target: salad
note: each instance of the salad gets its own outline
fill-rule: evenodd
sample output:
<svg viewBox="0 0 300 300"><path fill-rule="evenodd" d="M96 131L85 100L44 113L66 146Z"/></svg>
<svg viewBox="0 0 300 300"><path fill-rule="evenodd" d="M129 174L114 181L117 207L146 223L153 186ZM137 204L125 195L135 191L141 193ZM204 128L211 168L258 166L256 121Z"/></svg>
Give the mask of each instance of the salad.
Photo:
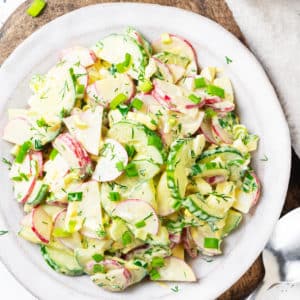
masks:
<svg viewBox="0 0 300 300"><path fill-rule="evenodd" d="M249 133L236 114L233 89L230 81L219 68L213 67L198 68L196 52L188 41L176 35L165 33L151 44L136 29L128 28L122 33L108 35L96 43L91 49L79 46L69 48L62 51L58 62L47 73L33 76L30 82L31 96L26 109L8 109L9 120L4 130L3 139L13 144L11 152L13 160L9 175L12 182L15 198L23 206L25 215L20 224L19 236L40 246L42 255L47 264L56 271L71 276L88 275L95 284L110 291L121 291L147 277L154 281L174 281L193 282L197 280L194 272L185 260L189 257L221 255L225 238L239 226L243 216L257 203L260 193L260 184L250 164L252 151L257 149L258 136Z"/></svg>

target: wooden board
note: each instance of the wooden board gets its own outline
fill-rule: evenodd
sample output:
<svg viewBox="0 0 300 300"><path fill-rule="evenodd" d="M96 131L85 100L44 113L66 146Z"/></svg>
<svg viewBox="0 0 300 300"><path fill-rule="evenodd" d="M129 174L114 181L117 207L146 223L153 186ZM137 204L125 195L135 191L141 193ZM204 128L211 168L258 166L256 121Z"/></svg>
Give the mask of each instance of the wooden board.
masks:
<svg viewBox="0 0 300 300"><path fill-rule="evenodd" d="M32 18L26 14L26 9L31 1L27 1L19 7L7 21L0 31L0 65L6 59L15 48L18 45L27 37L41 26L58 17L64 14L81 7L98 3L108 2L107 1L95 0L48 0L48 5L41 15L37 18ZM244 37L234 19L230 10L224 0L142 0L130 1L133 2L140 2L153 3L165 5L174 6L195 12L212 19L220 24L236 36L245 43ZM250 293L257 286L264 276L264 271L261 256L259 256L255 263L251 267L234 285L219 298L220 300L242 299ZM300 163L297 169L300 175ZM116 0L110 2L125 2Z"/></svg>

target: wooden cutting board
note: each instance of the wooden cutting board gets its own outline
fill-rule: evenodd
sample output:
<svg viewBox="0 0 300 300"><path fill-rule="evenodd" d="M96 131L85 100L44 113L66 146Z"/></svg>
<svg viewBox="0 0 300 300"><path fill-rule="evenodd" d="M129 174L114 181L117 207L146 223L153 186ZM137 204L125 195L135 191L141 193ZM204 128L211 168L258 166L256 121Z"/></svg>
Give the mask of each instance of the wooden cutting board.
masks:
<svg viewBox="0 0 300 300"><path fill-rule="evenodd" d="M99 0L48 0L48 4L46 8L40 16L36 18L32 18L26 14L26 9L31 1L27 1L18 8L7 21L0 31L0 63L1 65L15 48L19 44L27 37L41 26L56 18L73 10L81 7L93 4L107 2ZM137 0L131 2L140 2L153 3L165 5L174 6L195 12L212 19L220 24L236 36L245 43L244 37L235 21L231 12L224 0L143 0ZM242 299L250 293L257 286L264 276L264 272L261 255L247 272L241 277L239 281L235 284L218 299L231 300ZM125 2L123 1L110 1L113 2Z"/></svg>

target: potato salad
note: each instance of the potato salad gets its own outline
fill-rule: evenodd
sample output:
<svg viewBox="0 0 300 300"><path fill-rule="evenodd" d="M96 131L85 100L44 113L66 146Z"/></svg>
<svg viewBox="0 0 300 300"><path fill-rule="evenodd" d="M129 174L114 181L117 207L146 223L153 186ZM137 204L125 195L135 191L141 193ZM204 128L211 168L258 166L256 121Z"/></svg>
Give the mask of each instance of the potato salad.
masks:
<svg viewBox="0 0 300 300"><path fill-rule="evenodd" d="M91 47L73 46L62 51L56 64L46 73L33 76L29 84L32 92L26 108L8 109L8 122L3 133L3 139L12 144L12 163L9 173L15 197L24 210L24 217L20 222L19 236L40 247L43 259L55 271L71 276L87 275L96 285L113 292L121 291L147 278L153 281L194 282L198 280L195 272L187 262L188 257L221 255L228 235L238 227L242 219L258 201L260 193L260 183L251 165L251 152L257 149L258 136L250 133L240 121L235 111L236 106L231 82L221 69L214 66L199 68L196 52L191 43L184 38L170 33L164 33L151 43L139 32L133 28L127 28L123 32L107 35Z"/></svg>

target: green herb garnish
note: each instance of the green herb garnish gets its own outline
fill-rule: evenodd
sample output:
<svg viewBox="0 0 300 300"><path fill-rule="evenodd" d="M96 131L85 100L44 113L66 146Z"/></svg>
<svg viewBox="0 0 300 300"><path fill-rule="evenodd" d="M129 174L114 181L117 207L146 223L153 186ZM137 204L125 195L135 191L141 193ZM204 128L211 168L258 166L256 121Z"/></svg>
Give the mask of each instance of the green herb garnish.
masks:
<svg viewBox="0 0 300 300"><path fill-rule="evenodd" d="M105 267L103 265L99 264L95 264L93 267L93 272L96 273L105 273Z"/></svg>
<svg viewBox="0 0 300 300"><path fill-rule="evenodd" d="M226 62L228 64L230 64L232 62L232 58L231 60L228 56L225 56Z"/></svg>
<svg viewBox="0 0 300 300"><path fill-rule="evenodd" d="M124 164L122 161L120 161L116 163L116 166L117 170L121 172L122 171L125 169Z"/></svg>
<svg viewBox="0 0 300 300"><path fill-rule="evenodd" d="M110 109L115 109L121 104L125 101L127 100L127 96L125 94L121 93L122 94L118 94L110 103Z"/></svg>
<svg viewBox="0 0 300 300"><path fill-rule="evenodd" d="M69 202L82 201L83 193L84 192L72 192L67 194L67 198Z"/></svg>
<svg viewBox="0 0 300 300"><path fill-rule="evenodd" d="M9 232L6 230L0 230L0 236L7 234Z"/></svg>
<svg viewBox="0 0 300 300"><path fill-rule="evenodd" d="M24 160L27 154L32 147L32 143L29 141L27 141L25 142L21 145L19 150L17 154L15 159L16 163L22 163Z"/></svg>

